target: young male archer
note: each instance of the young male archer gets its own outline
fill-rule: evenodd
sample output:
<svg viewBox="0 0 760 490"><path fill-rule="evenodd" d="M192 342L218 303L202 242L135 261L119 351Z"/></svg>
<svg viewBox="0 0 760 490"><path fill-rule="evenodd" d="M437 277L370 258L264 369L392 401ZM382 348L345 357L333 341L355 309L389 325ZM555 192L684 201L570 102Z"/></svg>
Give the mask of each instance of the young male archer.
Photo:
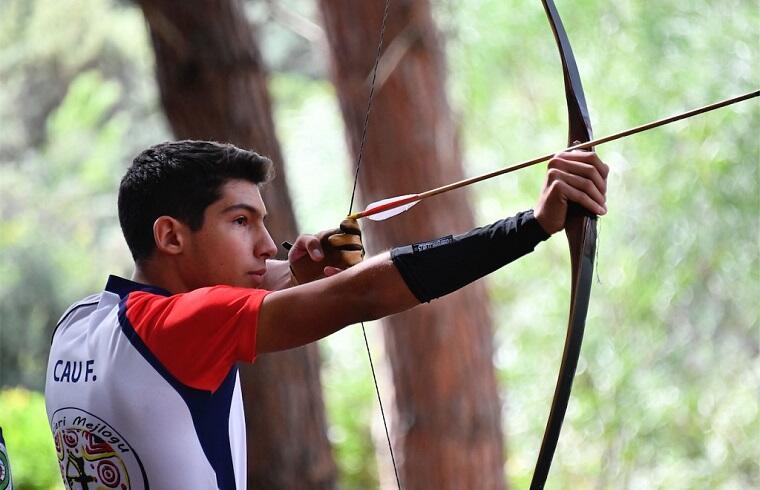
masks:
<svg viewBox="0 0 760 490"><path fill-rule="evenodd" d="M463 234L396 248L362 261L361 238L356 224L346 220L339 229L298 237L286 261L274 261L276 248L265 226L267 210L258 188L271 177L271 161L254 153L226 144L198 141L181 141L155 145L138 155L122 180L119 192L119 221L136 265L131 281L111 275L104 290L72 305L59 321L53 337L46 379L46 404L62 476L68 487L98 482L110 488L198 488L245 489L246 467L244 418L236 362L253 362L257 355L305 345L352 324L393 314L448 294L532 251L537 244L563 228L569 201L577 202L595 214L605 214L607 166L592 152L560 153L552 159L536 208Z"/></svg>

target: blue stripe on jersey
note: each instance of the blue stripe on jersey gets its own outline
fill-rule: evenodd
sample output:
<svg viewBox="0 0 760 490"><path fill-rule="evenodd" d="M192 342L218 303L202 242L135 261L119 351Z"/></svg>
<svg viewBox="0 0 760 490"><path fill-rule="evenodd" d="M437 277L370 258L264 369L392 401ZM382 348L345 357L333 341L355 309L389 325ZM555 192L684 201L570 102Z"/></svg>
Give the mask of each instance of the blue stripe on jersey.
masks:
<svg viewBox="0 0 760 490"><path fill-rule="evenodd" d="M108 281L107 290L117 293L121 298L118 317L122 331L133 346L168 383L173 387L186 403L190 412L195 430L205 455L215 472L219 490L235 490L236 486L229 434L229 417L233 393L237 377L237 367L233 366L218 389L214 393L186 386L175 378L151 352L141 339L128 319L126 312L126 302L129 292L138 290L155 292L169 297L168 292L113 276Z"/></svg>
<svg viewBox="0 0 760 490"><path fill-rule="evenodd" d="M59 327L71 314L77 311L81 308L89 306L97 306L101 300L99 296L97 301L81 303L76 304L69 308L64 314L58 322L55 327L51 335L51 345L53 341Z"/></svg>

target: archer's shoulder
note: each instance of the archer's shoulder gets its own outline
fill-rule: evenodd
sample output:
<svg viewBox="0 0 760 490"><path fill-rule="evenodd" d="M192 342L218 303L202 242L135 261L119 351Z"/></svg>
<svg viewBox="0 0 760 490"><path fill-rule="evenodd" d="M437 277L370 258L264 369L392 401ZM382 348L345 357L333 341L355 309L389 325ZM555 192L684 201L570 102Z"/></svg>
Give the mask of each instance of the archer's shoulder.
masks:
<svg viewBox="0 0 760 490"><path fill-rule="evenodd" d="M83 313L89 310L96 308L100 301L102 293L94 293L74 303L66 309L55 325L58 326L65 321L77 313Z"/></svg>

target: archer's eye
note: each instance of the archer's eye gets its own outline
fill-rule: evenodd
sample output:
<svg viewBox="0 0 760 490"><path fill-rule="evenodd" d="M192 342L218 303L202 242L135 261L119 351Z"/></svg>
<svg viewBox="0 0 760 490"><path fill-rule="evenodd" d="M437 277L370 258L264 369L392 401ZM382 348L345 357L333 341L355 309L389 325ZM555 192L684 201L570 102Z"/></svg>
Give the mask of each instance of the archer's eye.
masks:
<svg viewBox="0 0 760 490"><path fill-rule="evenodd" d="M237 217L232 221L236 224L243 226L247 224L248 223L248 219L244 216L240 216L238 217Z"/></svg>

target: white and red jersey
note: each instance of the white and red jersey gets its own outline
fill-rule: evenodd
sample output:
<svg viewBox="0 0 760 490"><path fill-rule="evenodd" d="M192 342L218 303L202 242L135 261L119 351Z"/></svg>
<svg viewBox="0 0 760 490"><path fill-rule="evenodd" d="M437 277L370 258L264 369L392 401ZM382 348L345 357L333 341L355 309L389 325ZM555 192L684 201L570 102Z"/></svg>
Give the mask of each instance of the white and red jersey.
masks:
<svg viewBox="0 0 760 490"><path fill-rule="evenodd" d="M162 489L244 489L246 482L245 423L236 361L254 361L257 320L260 306L268 291L224 286L208 287L176 295L111 275L104 291L70 306L54 331L46 377L45 400L62 476L67 488Z"/></svg>

